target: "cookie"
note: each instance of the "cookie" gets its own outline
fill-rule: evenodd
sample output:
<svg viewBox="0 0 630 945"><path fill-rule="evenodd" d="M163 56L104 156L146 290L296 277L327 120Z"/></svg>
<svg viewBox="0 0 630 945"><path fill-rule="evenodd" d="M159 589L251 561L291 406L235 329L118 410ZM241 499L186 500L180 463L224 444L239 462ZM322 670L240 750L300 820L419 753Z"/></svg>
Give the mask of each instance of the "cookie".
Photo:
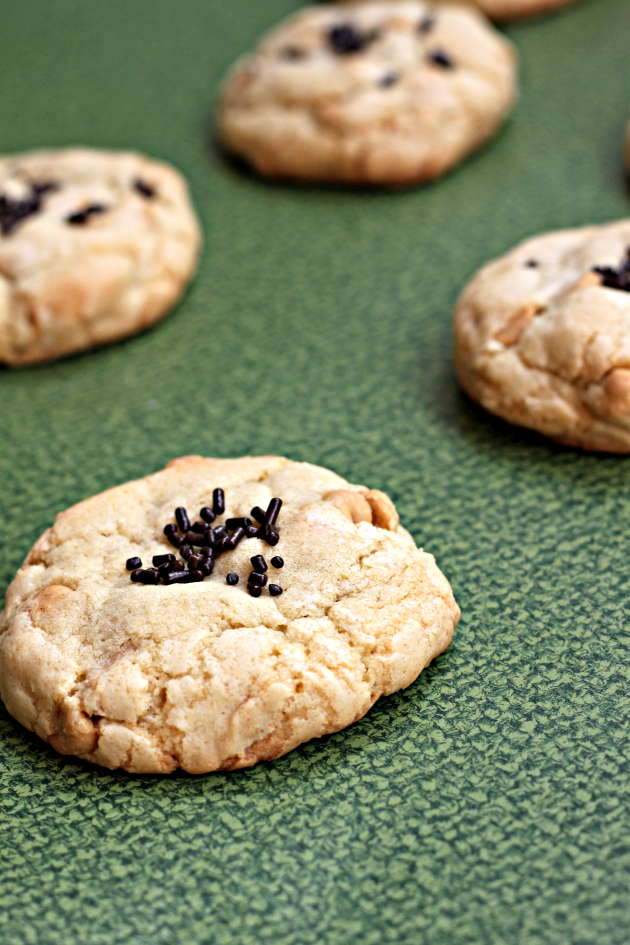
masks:
<svg viewBox="0 0 630 945"><path fill-rule="evenodd" d="M465 288L455 312L455 363L460 382L469 395L490 411L506 420L538 431L563 444L591 450L619 453L630 453L630 220L610 224L551 233L527 240L504 257L487 265Z"/></svg>
<svg viewBox="0 0 630 945"><path fill-rule="evenodd" d="M516 59L512 46L472 8L411 1L309 7L290 18L265 37L256 51L236 64L226 80L220 99L219 130L225 147L267 177L326 182L395 186L413 184L438 177L493 135L511 110L516 95Z"/></svg>
<svg viewBox="0 0 630 945"><path fill-rule="evenodd" d="M462 0L482 10L489 18L499 21L505 21L530 17L546 13L574 2L576 0Z"/></svg>
<svg viewBox="0 0 630 945"><path fill-rule="evenodd" d="M180 297L195 269L201 236L182 176L171 167L134 153L77 149L36 151L0 158L0 362L17 366L46 361L135 334L162 318Z"/></svg>
<svg viewBox="0 0 630 945"><path fill-rule="evenodd" d="M172 461L163 471L88 499L59 515L54 526L37 541L8 590L0 625L0 694L10 714L60 752L131 772L168 773L179 767L193 773L240 768L280 756L309 739L340 730L363 716L379 697L410 685L431 660L448 646L460 614L450 588L431 555L417 549L386 494L351 484L326 469L277 457L216 460L192 456Z"/></svg>
<svg viewBox="0 0 630 945"><path fill-rule="evenodd" d="M576 0L464 0L462 1L476 7L492 19L500 22L508 20L518 20L533 16L537 16L543 13L548 13L561 7L565 7Z"/></svg>
<svg viewBox="0 0 630 945"><path fill-rule="evenodd" d="M529 17L543 14L568 5L576 0L468 0L490 17L498 21L505 21Z"/></svg>

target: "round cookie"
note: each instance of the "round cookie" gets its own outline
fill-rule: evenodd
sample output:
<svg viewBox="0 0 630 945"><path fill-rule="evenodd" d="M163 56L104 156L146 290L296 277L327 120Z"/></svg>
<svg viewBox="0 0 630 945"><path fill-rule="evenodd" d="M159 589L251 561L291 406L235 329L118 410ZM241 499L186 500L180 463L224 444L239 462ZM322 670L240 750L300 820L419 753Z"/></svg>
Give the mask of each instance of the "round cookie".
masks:
<svg viewBox="0 0 630 945"><path fill-rule="evenodd" d="M512 107L516 96L516 59L512 46L472 8L408 0L307 8L291 17L265 37L255 52L238 62L226 79L220 100L219 131L225 147L268 177L375 185L409 185L438 177L495 134Z"/></svg>
<svg viewBox="0 0 630 945"><path fill-rule="evenodd" d="M45 361L135 334L163 317L180 297L194 271L200 244L200 232L182 176L169 166L138 154L78 149L35 151L0 158L0 361L15 367Z"/></svg>
<svg viewBox="0 0 630 945"><path fill-rule="evenodd" d="M604 225L550 233L526 241L502 258L484 267L463 291L455 312L455 363L460 382L469 395L493 413L509 421L536 430L564 444L591 450L619 453L630 452L630 220Z"/></svg>
<svg viewBox="0 0 630 945"><path fill-rule="evenodd" d="M179 767L193 773L240 768L280 756L306 740L339 730L363 716L379 697L410 685L431 660L448 646L460 614L449 585L430 555L416 548L386 494L351 484L326 469L277 457L216 460L192 456L172 461L163 471L88 499L59 515L54 526L37 541L8 590L0 625L0 694L10 714L61 752L127 771L168 773ZM183 584L176 566L174 583L145 583L153 557L174 553L187 557L180 530L192 537L205 527L214 531L197 542L213 541L214 570ZM182 517L182 506L193 516L202 508L199 526ZM219 525L226 521L232 538L227 548ZM231 521L251 514L262 526ZM238 527L250 530L236 542ZM217 490L224 490L224 513Z"/></svg>

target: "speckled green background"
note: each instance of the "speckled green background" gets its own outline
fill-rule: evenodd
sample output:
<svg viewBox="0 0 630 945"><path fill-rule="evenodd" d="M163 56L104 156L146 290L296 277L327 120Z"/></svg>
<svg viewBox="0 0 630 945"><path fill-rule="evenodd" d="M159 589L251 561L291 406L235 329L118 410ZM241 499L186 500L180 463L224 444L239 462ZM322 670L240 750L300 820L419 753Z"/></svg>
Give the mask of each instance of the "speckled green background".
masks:
<svg viewBox="0 0 630 945"><path fill-rule="evenodd" d="M630 4L625 0L588 0L560 15L509 29L522 57L523 100L505 132L483 152L435 186L406 193L369 193L269 185L223 162L213 145L211 108L220 74L262 31L298 5L290 0L0 0L0 145L8 151L41 145L133 146L175 162L189 177L207 238L199 275L181 307L157 329L137 339L52 366L0 374L0 504L3 521L0 585L5 588L32 542L62 508L102 489L154 470L179 454L235 455L272 451L330 466L349 479L387 490L397 501L403 520L450 577L464 616L450 649L408 690L385 700L352 729L303 747L277 762L226 776L154 778L111 773L59 757L0 711L0 942L4 945L378 945L626 945L630 939L630 461L566 452L485 416L458 394L450 362L450 315L458 289L482 262L535 231L627 215L630 205L621 158L622 133L630 99Z"/></svg>

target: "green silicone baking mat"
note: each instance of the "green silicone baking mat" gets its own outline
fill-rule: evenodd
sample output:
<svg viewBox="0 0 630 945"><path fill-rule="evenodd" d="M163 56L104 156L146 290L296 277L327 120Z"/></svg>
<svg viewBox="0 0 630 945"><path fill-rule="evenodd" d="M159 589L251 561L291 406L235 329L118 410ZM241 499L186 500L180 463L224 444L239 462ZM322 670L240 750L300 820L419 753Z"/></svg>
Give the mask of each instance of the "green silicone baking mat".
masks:
<svg viewBox="0 0 630 945"><path fill-rule="evenodd" d="M61 509L105 488L158 469L177 455L234 456L272 452L331 467L345 477L389 492L418 543L432 552L453 586L463 616L451 646L409 689L379 702L365 719L338 734L304 745L278 761L228 775L141 777L103 770L57 755L0 709L0 941L5 945L331 945L628 945L630 926L630 460L568 451L490 418L458 392L451 363L451 314L459 288L481 264L537 231L617 218L630 213L621 146L630 100L630 4L625 0L585 0L556 15L507 28L521 58L522 100L505 130L489 146L435 185L399 193L265 183L222 157L215 145L212 107L220 76L264 31L299 5L289 0L0 0L0 148L7 151L72 143L141 150L172 162L188 176L206 236L199 274L180 306L158 328L128 341L44 367L0 372L1 593L31 545Z"/></svg>

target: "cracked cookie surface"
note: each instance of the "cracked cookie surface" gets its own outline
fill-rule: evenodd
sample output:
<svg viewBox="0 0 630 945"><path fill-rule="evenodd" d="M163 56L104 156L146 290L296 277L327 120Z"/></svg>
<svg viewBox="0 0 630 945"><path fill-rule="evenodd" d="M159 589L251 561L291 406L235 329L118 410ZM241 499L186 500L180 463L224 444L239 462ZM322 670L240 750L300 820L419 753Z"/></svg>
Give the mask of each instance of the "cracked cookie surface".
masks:
<svg viewBox="0 0 630 945"><path fill-rule="evenodd" d="M378 698L410 685L425 666L448 646L460 614L449 585L430 555L420 551L399 523L393 504L382 492L352 485L326 469L274 457L219 460L185 456L155 475L117 487L68 509L36 543L8 590L0 625L0 695L13 716L60 752L131 772L168 773L179 767L193 773L244 767L282 755L306 740L339 730L363 716ZM200 583L151 586L131 583L124 563L131 555L147 560L170 549L162 531L177 506L203 507L218 485L226 490L226 516L247 516L252 506L265 507L273 496L282 497L279 543L272 550L258 538L242 541L235 550L218 558L213 574ZM251 555L281 555L285 565L278 573L283 595L252 598L244 588ZM237 586L225 583L229 571L241 575Z"/></svg>
<svg viewBox="0 0 630 945"><path fill-rule="evenodd" d="M220 99L219 128L224 145L264 175L290 179L382 185L406 185L437 178L493 135L510 111L516 95L516 63L513 47L472 8L408 0L404 2L355 4L305 8L268 34L253 53L238 62L227 77Z"/></svg>
<svg viewBox="0 0 630 945"><path fill-rule="evenodd" d="M138 154L77 148L62 150L34 151L0 158L0 361L15 367L45 361L119 339L142 330L163 317L182 294L194 271L200 243L200 232L182 176L171 167Z"/></svg>
<svg viewBox="0 0 630 945"><path fill-rule="evenodd" d="M502 258L490 263L473 278L460 297L455 314L455 364L460 381L466 392L488 410L509 421L536 430L564 444L591 450L630 453L630 224L629 220L605 225L551 233L527 240Z"/></svg>

